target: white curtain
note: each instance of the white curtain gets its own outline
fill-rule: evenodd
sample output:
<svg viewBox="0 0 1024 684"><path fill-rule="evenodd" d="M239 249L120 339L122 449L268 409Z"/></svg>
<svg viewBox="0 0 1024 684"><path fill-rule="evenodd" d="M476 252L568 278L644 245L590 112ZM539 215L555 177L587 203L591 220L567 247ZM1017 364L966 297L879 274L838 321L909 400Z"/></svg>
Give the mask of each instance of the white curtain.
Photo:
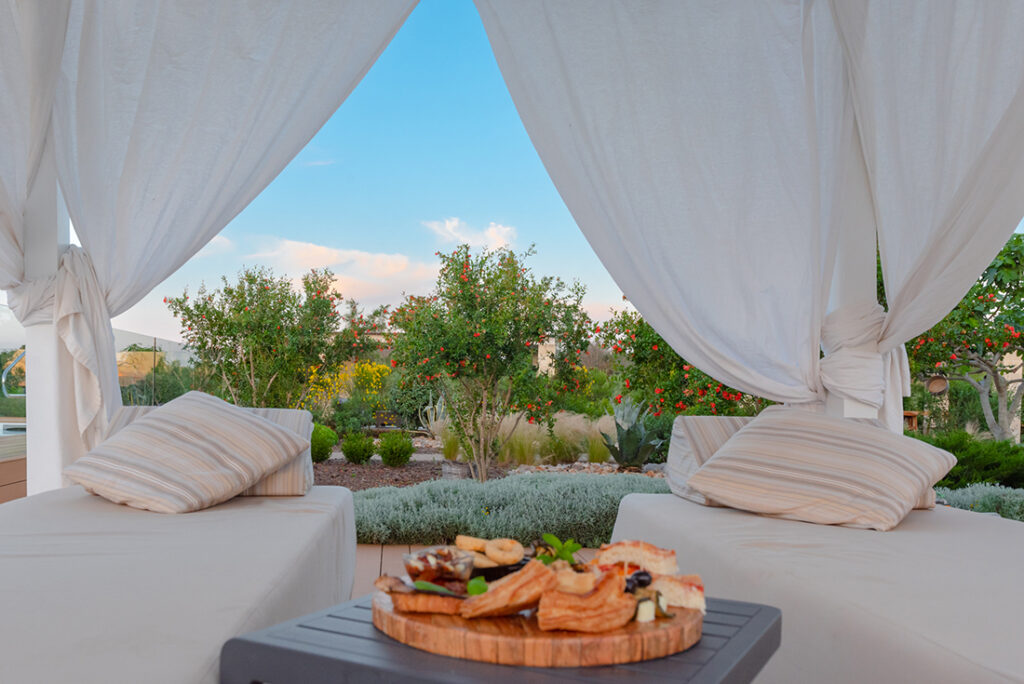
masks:
<svg viewBox="0 0 1024 684"><path fill-rule="evenodd" d="M38 169L45 141L50 128L50 114L61 57L69 4L58 0L36 3L22 3L15 0L0 0L0 287L5 289L21 283L24 274L23 253L23 216L27 199Z"/></svg>
<svg viewBox="0 0 1024 684"><path fill-rule="evenodd" d="M902 419L900 388L908 379L904 373L896 374L903 343L936 324L952 309L1004 244L1024 215L1024 14L1024 3L987 0L934 2L862 3L832 0L851 75L850 88L856 105L879 241L889 311L883 322L874 321L880 353L888 355L889 391L884 404L891 424Z"/></svg>
<svg viewBox="0 0 1024 684"><path fill-rule="evenodd" d="M57 172L70 215L83 246L64 253L56 278L22 284L11 291L11 306L24 321L53 318L62 340L75 361L74 388L79 428L87 447L96 442L120 399L109 318L129 308L207 243L282 170L339 106L377 58L414 6L416 1L303 0L300 5L266 0L249 2L72 0L53 109Z"/></svg>
<svg viewBox="0 0 1024 684"><path fill-rule="evenodd" d="M898 399L909 379L902 343L938 321L956 303L1024 214L1020 179L1024 169L1024 131L1019 97L1024 71L1020 40L1024 6L993 2L830 2L826 0L593 2L585 7L532 0L512 4L494 0L476 0L494 51L519 113L549 173L591 245L630 300L676 350L712 375L745 391L793 404L821 401L825 389L881 408L887 391ZM891 313L860 304L826 314L839 233L865 227L879 233ZM901 410L891 398L884 415L891 420Z"/></svg>

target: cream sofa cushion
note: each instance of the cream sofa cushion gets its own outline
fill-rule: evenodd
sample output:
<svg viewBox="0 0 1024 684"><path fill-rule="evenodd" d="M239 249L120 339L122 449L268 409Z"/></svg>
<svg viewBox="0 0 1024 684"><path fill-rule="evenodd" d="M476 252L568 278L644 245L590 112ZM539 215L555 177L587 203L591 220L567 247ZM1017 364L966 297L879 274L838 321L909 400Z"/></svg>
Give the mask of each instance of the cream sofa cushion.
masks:
<svg viewBox="0 0 1024 684"><path fill-rule="evenodd" d="M672 492L678 496L703 505L715 505L702 494L689 486L688 480L723 445L740 429L750 421L753 417L743 416L679 416L674 421L665 468L666 480Z"/></svg>
<svg viewBox="0 0 1024 684"><path fill-rule="evenodd" d="M309 446L302 453L240 494L242 496L304 496L314 484L314 470ZM308 411L299 409L257 408L244 408L249 411L297 434L309 442L314 427L312 416ZM107 429L105 438L109 438L134 421L158 408L154 406L126 406L117 410Z"/></svg>
<svg viewBox="0 0 1024 684"><path fill-rule="evenodd" d="M893 529L957 461L948 452L875 426L836 417L778 406L768 408L736 433L688 481L689 486L718 503L735 508L794 520L885 530Z"/></svg>
<svg viewBox="0 0 1024 684"><path fill-rule="evenodd" d="M309 447L308 440L261 417L202 392L189 392L141 417L64 469L65 476L89 491L115 502L158 512L179 513L201 510L232 498L283 466Z"/></svg>

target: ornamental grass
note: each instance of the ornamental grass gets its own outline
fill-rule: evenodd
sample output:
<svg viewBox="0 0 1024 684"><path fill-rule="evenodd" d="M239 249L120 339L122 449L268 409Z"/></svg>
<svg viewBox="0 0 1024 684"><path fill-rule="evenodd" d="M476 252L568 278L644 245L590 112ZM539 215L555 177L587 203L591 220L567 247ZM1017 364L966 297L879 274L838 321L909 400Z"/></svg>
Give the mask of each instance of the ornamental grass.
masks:
<svg viewBox="0 0 1024 684"><path fill-rule="evenodd" d="M384 487L354 492L358 543L364 544L450 544L458 533L487 538L513 538L527 544L549 532L562 539L573 538L587 547L596 547L610 540L620 500L629 493L668 493L669 489L663 479L634 474L605 475L540 473L515 475L482 483L472 480L435 480L404 488Z"/></svg>

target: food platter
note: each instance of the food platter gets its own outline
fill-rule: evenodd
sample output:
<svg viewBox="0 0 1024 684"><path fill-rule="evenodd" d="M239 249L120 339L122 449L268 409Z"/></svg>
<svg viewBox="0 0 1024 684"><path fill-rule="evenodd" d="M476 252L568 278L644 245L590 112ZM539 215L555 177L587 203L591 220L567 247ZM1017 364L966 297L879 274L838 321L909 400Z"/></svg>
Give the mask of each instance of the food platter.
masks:
<svg viewBox="0 0 1024 684"><path fill-rule="evenodd" d="M699 610L673 607L674 617L644 623L632 622L611 631L592 633L561 631L541 631L534 616L528 613L499 617L466 619L459 616L428 613L405 613L394 610L389 594L376 592L372 602L373 625L398 642L430 653L490 663L539 667L572 667L609 665L635 662L668 656L688 649L701 639L703 616Z"/></svg>

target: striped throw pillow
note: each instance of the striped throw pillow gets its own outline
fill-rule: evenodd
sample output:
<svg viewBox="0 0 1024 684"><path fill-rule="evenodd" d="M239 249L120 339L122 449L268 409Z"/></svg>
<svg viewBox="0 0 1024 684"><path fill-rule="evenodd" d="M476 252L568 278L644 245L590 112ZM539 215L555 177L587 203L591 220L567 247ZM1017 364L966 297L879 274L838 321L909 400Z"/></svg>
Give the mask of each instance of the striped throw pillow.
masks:
<svg viewBox="0 0 1024 684"><path fill-rule="evenodd" d="M723 445L741 428L750 421L752 417L714 416L679 416L674 421L665 468L666 480L672 492L680 497L704 505L716 505L699 492L691 488L688 483L690 477Z"/></svg>
<svg viewBox="0 0 1024 684"><path fill-rule="evenodd" d="M90 491L116 503L163 513L183 513L210 507L238 495L309 448L309 442L293 432L251 412L201 392L190 392L135 420L63 470L65 477Z"/></svg>
<svg viewBox="0 0 1024 684"><path fill-rule="evenodd" d="M875 426L836 417L777 406L768 408L740 430L689 478L689 486L722 505L758 513L821 524L833 524L881 530L891 530L957 462L948 452Z"/></svg>
<svg viewBox="0 0 1024 684"><path fill-rule="evenodd" d="M240 494L242 496L304 496L314 484L314 471L310 450L308 446L302 453ZM312 416L308 411L299 409L253 408L244 408L249 411L297 434L308 442L311 437L313 426ZM109 438L140 417L148 414L158 407L150 406L126 406L117 410L107 428L104 439Z"/></svg>

